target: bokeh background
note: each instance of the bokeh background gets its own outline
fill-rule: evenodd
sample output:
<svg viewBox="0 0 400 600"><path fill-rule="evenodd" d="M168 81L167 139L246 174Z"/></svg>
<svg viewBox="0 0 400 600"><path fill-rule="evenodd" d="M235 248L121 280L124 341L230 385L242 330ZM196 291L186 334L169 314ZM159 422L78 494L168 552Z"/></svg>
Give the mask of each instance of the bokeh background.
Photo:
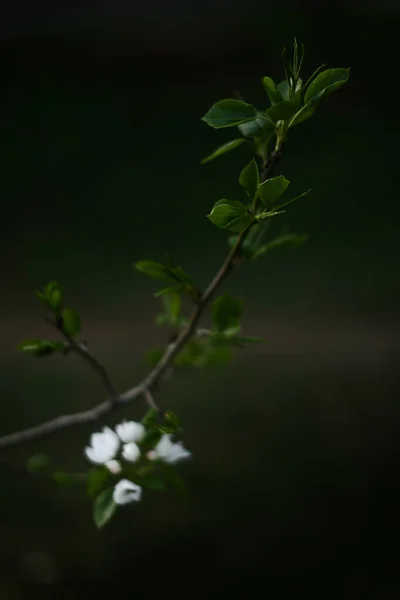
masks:
<svg viewBox="0 0 400 600"><path fill-rule="evenodd" d="M398 243L399 197L397 170L400 127L398 108L398 36L400 12L397 2L281 2L230 0L127 2L17 1L4 10L1 26L2 86L1 101L1 267L0 434L31 425L59 414L92 406L104 397L98 381L77 358L39 360L20 355L15 348L20 339L50 334L32 290L55 278L62 282L70 303L81 311L86 339L122 391L146 372L145 351L166 341L166 333L152 322L159 307L153 282L133 271L132 261L144 258L162 259L168 250L204 287L226 252L226 236L204 217L219 197L240 198L237 176L249 157L242 149L202 167L199 160L230 137L231 131L214 131L199 120L213 102L238 91L251 102L264 103L261 76L282 77L280 51L296 35L306 46L305 72L309 75L319 64L352 68L350 83L323 105L314 118L293 130L281 168L298 192L312 186L312 194L283 217L280 225L311 236L306 246L279 251L234 273L222 289L244 302L244 333L265 337L265 345L239 353L231 366L181 372L158 392L159 404L178 413L185 425L185 443L193 452L193 461L180 469L191 491L188 501L172 495L149 495L141 505L123 509L106 529L98 533L91 522L91 504L79 488L59 488L50 480L24 472L25 459L37 451L50 453L57 470L78 471L86 467L82 452L92 428L85 427L0 452L0 598L6 600L57 598L64 599L143 594L151 598L166 593L189 598L201 592L300 598L393 599L399 597L399 453L400 411L398 407L399 305ZM138 402L107 421L112 424L124 417L141 418L144 407Z"/></svg>

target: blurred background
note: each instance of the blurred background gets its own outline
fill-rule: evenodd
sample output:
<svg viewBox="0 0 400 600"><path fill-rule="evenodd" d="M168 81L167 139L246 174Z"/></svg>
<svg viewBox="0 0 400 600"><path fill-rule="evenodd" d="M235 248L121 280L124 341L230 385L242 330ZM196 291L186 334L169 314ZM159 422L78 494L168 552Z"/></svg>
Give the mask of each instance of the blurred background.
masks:
<svg viewBox="0 0 400 600"><path fill-rule="evenodd" d="M25 460L37 451L49 453L57 470L78 471L87 468L82 451L93 428L85 427L0 452L0 599L54 598L79 600L113 593L186 596L238 592L250 598L259 588L267 598L399 598L399 453L400 411L398 406L399 306L398 245L399 195L396 173L400 127L397 102L399 6L397 2L330 1L318 5L309 1L205 0L143 3L125 0L37 2L18 0L4 8L0 27L2 67L1 120L1 264L0 435L58 415L92 406L103 398L103 390L91 372L74 357L38 360L19 354L15 346L25 338L51 335L33 291L54 278L63 283L70 304L81 311L86 339L122 391L146 373L145 351L166 341L166 332L153 324L160 302L153 297L156 283L132 270L132 261L147 258L162 261L167 250L204 287L226 253L226 236L204 217L220 197L241 199L237 178L250 156L242 148L205 166L199 160L232 136L229 130L214 131L199 120L213 102L238 92L262 108L265 99L260 77L282 78L281 51L295 36L306 45L305 76L322 62L331 67L353 67L350 82L321 106L315 117L293 129L280 170L291 180L294 194L312 186L312 194L282 217L281 226L311 237L301 248L281 250L234 273L222 289L244 302L244 334L265 337L265 345L239 353L232 366L180 372L157 392L159 404L179 414L185 426L185 442L194 459L180 468L191 492L188 501L170 494L148 494L143 504L126 508L100 533L91 522L91 502L79 488L58 488L53 481L24 472ZM106 422L141 417L145 407L139 401Z"/></svg>

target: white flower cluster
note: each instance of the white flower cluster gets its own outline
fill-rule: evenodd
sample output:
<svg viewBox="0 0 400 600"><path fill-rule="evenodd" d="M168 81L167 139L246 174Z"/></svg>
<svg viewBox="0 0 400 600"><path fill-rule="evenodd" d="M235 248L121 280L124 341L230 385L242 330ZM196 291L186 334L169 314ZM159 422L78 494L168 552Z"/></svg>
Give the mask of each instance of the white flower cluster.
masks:
<svg viewBox="0 0 400 600"><path fill-rule="evenodd" d="M94 464L103 465L113 474L118 475L123 470L117 456L120 452L122 458L128 462L134 463L141 457L141 450L138 444L144 438L146 431L144 426L140 423L132 421L124 421L115 427L115 431L108 427L104 427L102 431L92 434L90 441L90 445L85 448L86 457ZM190 457L191 453L185 448L181 442L173 442L171 434L163 434L155 448L146 454L148 460L159 460L169 464L173 464ZM121 479L114 488L114 501L119 505L141 500L142 487L126 479Z"/></svg>

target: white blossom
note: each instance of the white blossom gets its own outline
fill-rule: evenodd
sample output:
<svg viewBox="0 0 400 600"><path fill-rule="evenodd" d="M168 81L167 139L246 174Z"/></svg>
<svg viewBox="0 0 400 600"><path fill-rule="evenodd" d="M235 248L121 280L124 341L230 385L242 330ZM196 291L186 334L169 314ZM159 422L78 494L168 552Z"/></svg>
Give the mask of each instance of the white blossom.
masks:
<svg viewBox="0 0 400 600"><path fill-rule="evenodd" d="M122 455L124 459L130 462L136 462L138 459L140 455L140 450L138 446L133 442L129 442L123 446Z"/></svg>
<svg viewBox="0 0 400 600"><path fill-rule="evenodd" d="M124 421L115 427L116 432L123 443L138 442L142 440L145 434L145 428L141 423L132 421Z"/></svg>
<svg viewBox="0 0 400 600"><path fill-rule="evenodd" d="M127 504L136 501L140 501L142 493L142 489L141 487L126 479L123 479L118 482L114 488L113 497L115 503L121 505Z"/></svg>
<svg viewBox="0 0 400 600"><path fill-rule="evenodd" d="M115 432L108 427L104 427L102 431L91 435L90 443L91 445L86 447L84 451L88 459L95 464L104 464L111 460L116 456L120 443L119 439Z"/></svg>
<svg viewBox="0 0 400 600"><path fill-rule="evenodd" d="M171 439L172 438L171 434L164 434L156 446L153 453L150 457L148 452L148 457L151 459L159 459L167 463L172 464L180 461L186 459L190 458L191 454L183 445L182 442L173 443Z"/></svg>
<svg viewBox="0 0 400 600"><path fill-rule="evenodd" d="M122 469L120 464L118 460L113 459L111 460L110 460L105 463L105 467L113 474L117 475L117 474L121 473Z"/></svg>

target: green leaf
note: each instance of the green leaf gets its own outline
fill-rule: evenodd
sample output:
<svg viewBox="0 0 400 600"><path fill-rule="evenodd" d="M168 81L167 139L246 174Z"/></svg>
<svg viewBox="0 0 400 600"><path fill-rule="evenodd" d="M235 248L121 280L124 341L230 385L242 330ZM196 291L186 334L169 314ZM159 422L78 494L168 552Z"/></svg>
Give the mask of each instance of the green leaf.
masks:
<svg viewBox="0 0 400 600"><path fill-rule="evenodd" d="M297 112L298 108L298 103L293 100L283 100L283 101L269 108L265 113L266 116L274 122L282 120L287 120L291 118Z"/></svg>
<svg viewBox="0 0 400 600"><path fill-rule="evenodd" d="M96 498L94 502L93 509L93 517L96 524L98 528L104 527L110 520L114 514L116 510L117 506L113 499L113 488L108 488L99 494Z"/></svg>
<svg viewBox="0 0 400 600"><path fill-rule="evenodd" d="M162 491L166 490L166 484L161 477L154 474L147 474L137 478L137 483L143 487L153 491Z"/></svg>
<svg viewBox="0 0 400 600"><path fill-rule="evenodd" d="M154 429L148 429L144 437L140 442L140 446L145 448L148 450L152 449L156 446L162 435L162 433L159 429L158 427Z"/></svg>
<svg viewBox="0 0 400 600"><path fill-rule="evenodd" d="M143 260L136 263L135 266L137 270L151 277L164 280L170 280L170 274L168 269L162 264L154 261L148 260Z"/></svg>
<svg viewBox="0 0 400 600"><path fill-rule="evenodd" d="M296 202L310 193L311 189L312 188L310 188L296 197L277 207L277 210L279 210L283 208Z"/></svg>
<svg viewBox="0 0 400 600"><path fill-rule="evenodd" d="M252 216L249 214L247 208L240 202L223 199L216 202L208 217L213 224L221 228L236 232L242 232L249 226L252 221Z"/></svg>
<svg viewBox="0 0 400 600"><path fill-rule="evenodd" d="M238 327L240 324L240 319L242 312L241 303L228 295L223 295L215 300L212 305L212 313L214 328L219 332L223 332L233 327Z"/></svg>
<svg viewBox="0 0 400 600"><path fill-rule="evenodd" d="M252 199L255 195L258 188L260 179L258 166L254 158L242 171L239 178L239 182L244 188Z"/></svg>
<svg viewBox="0 0 400 600"><path fill-rule="evenodd" d="M286 211L274 210L272 211L264 211L257 214L256 217L257 221L262 221L264 220L283 213Z"/></svg>
<svg viewBox="0 0 400 600"><path fill-rule="evenodd" d="M97 496L104 488L108 483L111 477L111 473L104 467L100 467L92 469L88 472L87 487L87 493L92 497Z"/></svg>
<svg viewBox="0 0 400 600"><path fill-rule="evenodd" d="M47 356L56 352L62 351L65 347L65 343L61 341L51 341L39 339L29 339L31 340L26 340L19 344L18 348L22 351L28 353L33 354L39 357Z"/></svg>
<svg viewBox="0 0 400 600"><path fill-rule="evenodd" d="M239 125L238 128L242 135L246 137L258 140L268 141L276 132L275 124L262 113L258 113L260 114L254 119L245 123Z"/></svg>
<svg viewBox="0 0 400 600"><path fill-rule="evenodd" d="M240 145L246 141L242 138L237 138L226 143L217 148L214 152L201 160L201 164L205 164L226 153L236 148Z"/></svg>
<svg viewBox="0 0 400 600"><path fill-rule="evenodd" d="M342 86L348 81L350 73L350 68L336 68L334 69L328 69L320 73L312 82L309 86L305 95L304 100L305 104L317 101L323 97L326 97Z"/></svg>
<svg viewBox="0 0 400 600"><path fill-rule="evenodd" d="M45 287L43 293L41 292L35 291L35 295L53 311L57 312L61 309L63 300L62 297L62 292L60 284L56 281L52 280Z"/></svg>
<svg viewBox="0 0 400 600"><path fill-rule="evenodd" d="M79 313L75 310L69 307L65 307L61 312L62 324L63 331L70 337L75 337L79 333L81 326L81 321Z"/></svg>
<svg viewBox="0 0 400 600"><path fill-rule="evenodd" d="M213 105L202 119L204 121L209 125L215 128L221 128L234 126L252 119L256 116L257 113L255 108L250 104L234 99L225 99L227 100L222 100Z"/></svg>
<svg viewBox="0 0 400 600"><path fill-rule="evenodd" d="M168 317L170 324L176 325L179 319L180 312L181 308L181 298L178 292L172 291L167 294L163 295L164 306L166 314Z"/></svg>
<svg viewBox="0 0 400 600"><path fill-rule="evenodd" d="M53 479L58 485L67 486L81 485L83 483L87 480L86 474L74 474L58 471L53 473Z"/></svg>
<svg viewBox="0 0 400 600"><path fill-rule="evenodd" d="M262 80L263 85L267 94L272 105L276 104L282 101L283 99L281 94L272 78L266 76Z"/></svg>
<svg viewBox="0 0 400 600"><path fill-rule="evenodd" d="M163 478L169 488L179 493L184 496L188 496L188 491L186 485L181 477L172 466L163 463L162 468Z"/></svg>
<svg viewBox="0 0 400 600"><path fill-rule="evenodd" d="M147 430L148 429L152 429L157 427L159 419L159 415L158 412L155 408L151 408L145 415L142 419L141 422Z"/></svg>
<svg viewBox="0 0 400 600"><path fill-rule="evenodd" d="M191 284L192 282L192 278L182 269L183 268L179 266L177 267L171 268L169 272L172 278L177 280L182 283L186 283Z"/></svg>
<svg viewBox="0 0 400 600"><path fill-rule="evenodd" d="M264 183L260 184L258 190L260 199L266 207L271 206L286 190L290 183L282 174L280 176L268 179Z"/></svg>
<svg viewBox="0 0 400 600"><path fill-rule="evenodd" d="M155 292L154 295L155 297L159 297L173 293L178 293L187 289L187 288L186 284L181 284L181 285L165 287Z"/></svg>
<svg viewBox="0 0 400 600"><path fill-rule="evenodd" d="M311 104L307 104L302 107L293 117L289 122L289 128L290 128L306 120L311 117L314 113L317 107L318 102Z"/></svg>
<svg viewBox="0 0 400 600"><path fill-rule="evenodd" d="M36 453L27 460L25 464L28 471L32 473L44 470L44 469L50 465L50 459L48 455L43 453Z"/></svg>
<svg viewBox="0 0 400 600"><path fill-rule="evenodd" d="M277 88L281 95L284 100L289 100L290 96L290 89L288 81L286 79L278 84L277 83Z"/></svg>
<svg viewBox="0 0 400 600"><path fill-rule="evenodd" d="M164 354L165 350L164 348L156 348L149 350L146 355L146 360L150 365L155 366L160 360Z"/></svg>
<svg viewBox="0 0 400 600"><path fill-rule="evenodd" d="M178 417L171 411L166 411L164 415L164 419L165 423L167 423L170 428L174 430L182 429L182 425Z"/></svg>
<svg viewBox="0 0 400 600"><path fill-rule="evenodd" d="M308 235L287 234L285 235L281 235L262 246L255 252L252 258L256 259L274 249L286 246L295 246L299 245L304 242L308 239Z"/></svg>

